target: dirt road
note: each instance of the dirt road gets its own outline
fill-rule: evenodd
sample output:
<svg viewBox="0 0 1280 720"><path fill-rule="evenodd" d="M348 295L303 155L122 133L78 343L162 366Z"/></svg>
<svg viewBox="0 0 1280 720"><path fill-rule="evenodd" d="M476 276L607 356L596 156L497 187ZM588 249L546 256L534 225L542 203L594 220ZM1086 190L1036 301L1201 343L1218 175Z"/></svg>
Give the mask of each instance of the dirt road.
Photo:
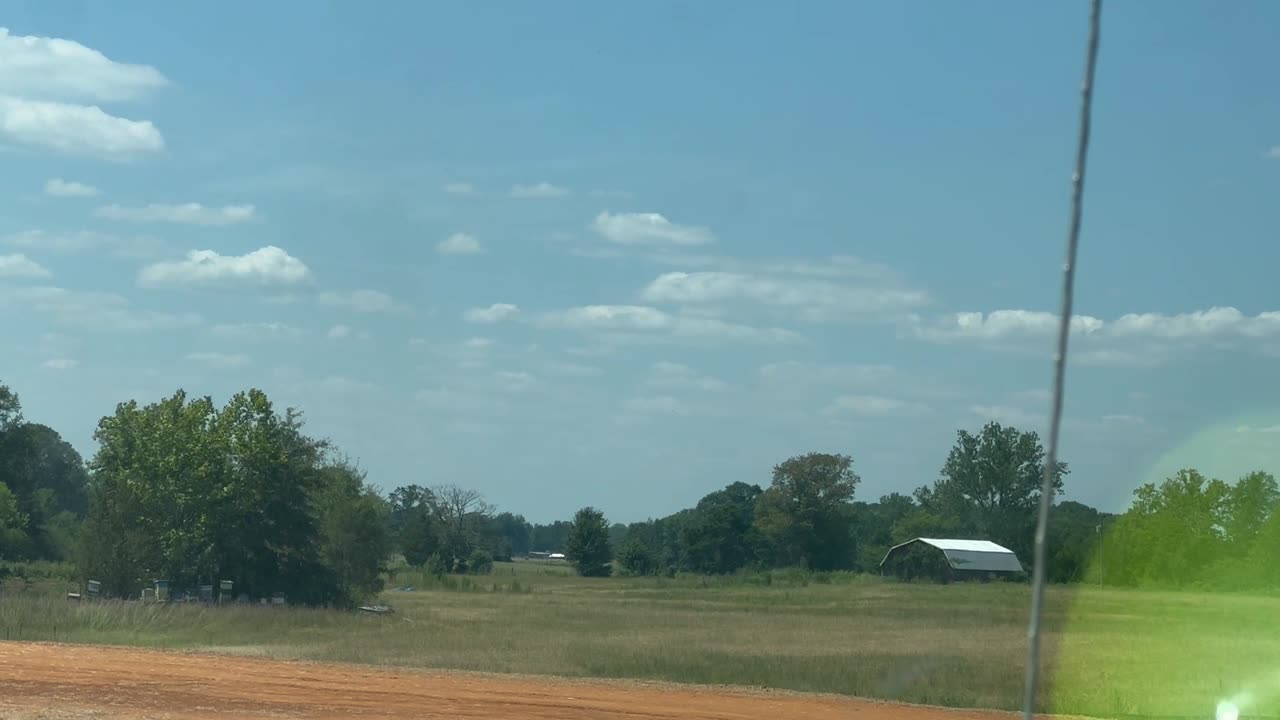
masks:
<svg viewBox="0 0 1280 720"><path fill-rule="evenodd" d="M762 720L814 719L901 720L1010 720L1012 714L897 705L847 698L629 682L574 680L389 669L111 647L0 642L0 717L58 720L85 718L408 718L579 719L584 718Z"/></svg>

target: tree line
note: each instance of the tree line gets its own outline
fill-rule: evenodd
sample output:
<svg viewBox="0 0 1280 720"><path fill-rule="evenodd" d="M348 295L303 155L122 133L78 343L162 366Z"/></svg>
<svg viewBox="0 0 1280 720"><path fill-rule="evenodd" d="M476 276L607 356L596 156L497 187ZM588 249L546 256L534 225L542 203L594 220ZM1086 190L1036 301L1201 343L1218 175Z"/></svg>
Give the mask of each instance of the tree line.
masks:
<svg viewBox="0 0 1280 720"><path fill-rule="evenodd" d="M480 492L456 485L403 485L383 495L330 441L307 436L300 412L277 409L259 389L238 393L222 406L180 391L153 404L123 403L97 423L97 452L87 463L50 427L25 421L17 394L0 384L0 560L58 560L74 562L81 577L98 579L107 594L129 596L158 577L184 588L232 579L238 592L258 597L282 591L293 602L347 607L380 591L392 555L434 574L487 572L494 562L539 552L564 552L581 575L728 574L748 569L784 567L874 572L890 546L917 537L987 538L1013 550L1028 568L1045 459L1038 435L991 421L975 432L960 429L935 481L908 494L892 493L870 502L855 497L861 480L848 454L810 452L776 464L767 487L737 480L672 515L628 524L609 523L601 509L585 506L570 519L540 525L490 504ZM1131 509L1116 516L1074 501L1057 501L1052 510L1048 573L1052 581L1133 585L1263 587L1280 567L1280 492L1273 477L1259 470L1230 485L1187 468L1160 484L1139 486ZM1056 490L1061 492L1069 468L1062 462L1052 471Z"/></svg>

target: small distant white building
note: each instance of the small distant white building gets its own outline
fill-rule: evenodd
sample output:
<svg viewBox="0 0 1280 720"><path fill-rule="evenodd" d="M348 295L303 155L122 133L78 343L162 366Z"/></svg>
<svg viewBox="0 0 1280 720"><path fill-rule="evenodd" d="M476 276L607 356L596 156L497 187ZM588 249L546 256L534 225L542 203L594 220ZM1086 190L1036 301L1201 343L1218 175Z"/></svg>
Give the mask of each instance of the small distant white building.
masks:
<svg viewBox="0 0 1280 720"><path fill-rule="evenodd" d="M566 558L565 554L560 552L540 551L529 551L525 556L527 560L534 561L549 562L559 560L564 561Z"/></svg>

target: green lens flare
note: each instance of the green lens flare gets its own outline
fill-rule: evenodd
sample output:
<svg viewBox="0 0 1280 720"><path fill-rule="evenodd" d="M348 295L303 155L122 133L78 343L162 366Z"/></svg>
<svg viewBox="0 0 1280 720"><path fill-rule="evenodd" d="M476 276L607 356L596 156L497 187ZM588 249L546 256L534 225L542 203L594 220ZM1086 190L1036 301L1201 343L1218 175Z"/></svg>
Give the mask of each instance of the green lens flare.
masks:
<svg viewBox="0 0 1280 720"><path fill-rule="evenodd" d="M1098 716L1182 716L1214 713L1215 720L1238 720L1242 717L1273 717L1280 713L1280 676L1276 672L1280 640L1273 627L1280 612L1280 489L1273 474L1280 474L1280 412L1236 416L1198 431L1157 459L1138 487L1127 512L1104 523L1089 557L1084 583L1051 588L1047 616L1046 709L1051 712Z"/></svg>

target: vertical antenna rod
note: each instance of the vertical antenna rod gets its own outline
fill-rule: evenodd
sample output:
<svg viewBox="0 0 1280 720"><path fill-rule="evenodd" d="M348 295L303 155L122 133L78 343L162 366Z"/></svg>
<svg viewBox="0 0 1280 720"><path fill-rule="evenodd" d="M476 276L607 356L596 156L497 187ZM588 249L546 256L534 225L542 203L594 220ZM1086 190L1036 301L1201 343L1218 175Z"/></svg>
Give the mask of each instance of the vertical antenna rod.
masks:
<svg viewBox="0 0 1280 720"><path fill-rule="evenodd" d="M1075 167L1072 179L1072 202L1063 278L1057 345L1054 367L1053 387L1047 455L1042 482L1034 549L1031 614L1028 630L1028 658L1023 713L1024 720L1033 720L1038 682L1042 615L1046 581L1047 532L1055 485L1058 474L1058 447L1064 395L1065 369L1072 315L1074 279L1081 220L1085 170L1089 143L1093 87L1099 40L1099 31L1102 0L1092 0L1085 72L1081 88L1081 102Z"/></svg>

